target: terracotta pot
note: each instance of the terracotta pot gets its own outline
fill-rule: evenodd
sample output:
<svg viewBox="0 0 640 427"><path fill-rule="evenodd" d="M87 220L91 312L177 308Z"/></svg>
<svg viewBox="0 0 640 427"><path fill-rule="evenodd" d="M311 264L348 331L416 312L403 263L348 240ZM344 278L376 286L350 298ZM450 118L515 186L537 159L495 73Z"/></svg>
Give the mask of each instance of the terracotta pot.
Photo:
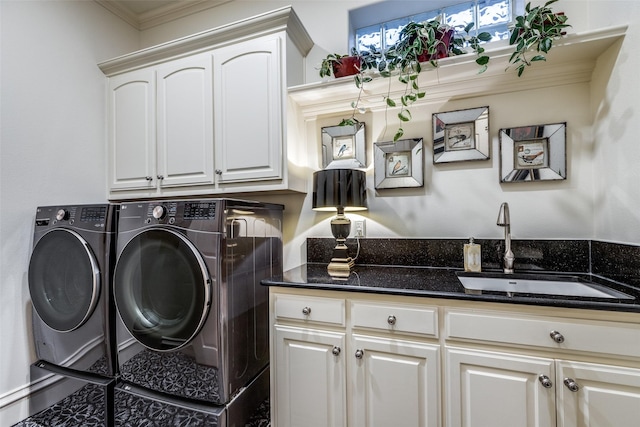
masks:
<svg viewBox="0 0 640 427"><path fill-rule="evenodd" d="M436 52L434 54L430 54L426 52L422 54L418 57L419 62L426 62L439 59L445 58L449 56L449 48L454 34L454 30L450 29L445 32L437 31L437 38L443 43L439 43L436 48Z"/></svg>
<svg viewBox="0 0 640 427"><path fill-rule="evenodd" d="M332 65L333 69L333 73L336 78L354 75L359 73L361 64L360 57L356 56L349 56L347 57L340 58L339 62L334 62Z"/></svg>

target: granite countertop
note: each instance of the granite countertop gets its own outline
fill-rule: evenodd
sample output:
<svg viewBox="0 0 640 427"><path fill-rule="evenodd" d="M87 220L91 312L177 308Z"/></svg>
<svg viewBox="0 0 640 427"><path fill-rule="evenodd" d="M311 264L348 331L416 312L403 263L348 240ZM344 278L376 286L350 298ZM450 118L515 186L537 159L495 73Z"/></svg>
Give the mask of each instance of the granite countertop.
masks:
<svg viewBox="0 0 640 427"><path fill-rule="evenodd" d="M573 276L589 282L625 293L634 298L622 299L524 294L517 294L510 296L503 292L484 292L480 295L467 293L455 274L463 270L454 268L410 267L400 266L356 265L347 280L335 280L328 275L325 263L308 263L287 271L281 276L276 276L262 281L262 285L324 290L362 292L395 295L399 295L505 303L534 305L631 312L640 312L640 288L587 273L531 272L536 274Z"/></svg>

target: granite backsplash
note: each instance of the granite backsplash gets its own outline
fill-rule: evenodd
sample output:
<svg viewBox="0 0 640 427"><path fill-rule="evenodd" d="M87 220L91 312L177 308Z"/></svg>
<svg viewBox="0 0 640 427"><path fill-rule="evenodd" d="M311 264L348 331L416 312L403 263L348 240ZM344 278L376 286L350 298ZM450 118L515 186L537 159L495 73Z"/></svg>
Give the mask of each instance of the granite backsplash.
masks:
<svg viewBox="0 0 640 427"><path fill-rule="evenodd" d="M590 273L635 286L640 286L640 246L585 240L512 240L512 250L516 257L515 270L531 270ZM449 268L463 268L463 248L468 239L417 239L387 238L360 238L360 250L356 263L362 265L392 265ZM477 239L474 241L482 246L482 270L496 270L501 268L505 241L497 239ZM307 238L307 263L328 263L336 240L330 238ZM355 256L357 251L357 241L350 238L347 242L351 256Z"/></svg>

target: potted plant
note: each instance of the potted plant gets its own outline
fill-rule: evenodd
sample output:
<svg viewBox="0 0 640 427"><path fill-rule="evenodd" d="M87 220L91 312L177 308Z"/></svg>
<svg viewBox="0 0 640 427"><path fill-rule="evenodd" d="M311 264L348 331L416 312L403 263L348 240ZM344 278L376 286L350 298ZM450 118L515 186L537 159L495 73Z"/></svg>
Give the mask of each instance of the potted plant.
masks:
<svg viewBox="0 0 640 427"><path fill-rule="evenodd" d="M472 37L469 33L474 26L473 22L464 28L466 36L457 36L454 29L440 22L439 17L435 19L423 22L410 22L399 32L399 41L386 52L387 63L380 64L381 76L390 77L396 73L399 81L405 85L405 91L400 97L400 110L397 116L401 122L407 122L411 120L410 106L419 99L424 97L427 93L420 89L419 78L422 68L422 63L428 62L434 67L438 67L438 60L452 55L467 54L466 45L470 46L478 55L476 62L482 67L480 72L484 71L489 61L489 57L481 54L485 51L480 45L481 41L491 40L491 34L484 32ZM386 100L386 107L395 107L399 104L387 95ZM394 141L400 139L404 133L403 127L399 127L394 136Z"/></svg>
<svg viewBox="0 0 640 427"><path fill-rule="evenodd" d="M322 61L319 73L320 77L328 77L333 76L337 78L358 74L360 71L360 64L361 60L359 55L342 55L333 53L335 54L330 54Z"/></svg>
<svg viewBox="0 0 640 427"><path fill-rule="evenodd" d="M400 31L398 41L384 53L374 50L369 54L358 54L354 48L351 56L360 56L360 70L355 75L355 82L360 91L357 100L352 102L353 112L351 118L342 120L341 124L352 125L358 122L355 117L361 96L364 83L370 81L372 77L363 71L370 69L377 69L382 77L397 77L400 82L405 85L405 89L398 100L392 99L389 91L385 97L386 108L401 106L397 115L401 124L410 121L412 117L410 107L413 103L427 95L420 87L419 79L423 63L427 62L434 67L438 67L438 60L448 56L465 54L475 52L480 74L487 69L490 59L481 43L490 41L492 37L487 31L474 35L470 34L475 24L471 23L467 25L459 32L441 22L440 17L425 22L410 22ZM517 16L511 30L510 45L516 46L509 60L510 64L515 65L519 76L523 74L525 68L534 62L546 60L545 55L552 48L553 40L565 35L567 17L562 13L554 13L549 6L559 0L550 0L542 6L532 8L530 2L526 5L524 15ZM320 77L330 76L333 70L329 68L331 63L344 58L337 55L329 55L323 62ZM393 136L395 142L405 134L401 125ZM530 51L535 51L534 55L529 57Z"/></svg>
<svg viewBox="0 0 640 427"><path fill-rule="evenodd" d="M421 62L430 62L433 66L437 66L437 60L448 56L449 46L453 36L453 29L440 24L439 18L423 22L410 22L399 33L398 41L388 49L379 65L379 70L382 77L390 77L397 75L398 80L405 85L405 89L399 100L400 110L397 115L401 122L407 122L411 120L410 105L427 94L420 89L419 76L422 70ZM385 98L386 108L395 107L399 104L388 93ZM404 133L403 127L399 127L394 136L394 141L400 139Z"/></svg>
<svg viewBox="0 0 640 427"><path fill-rule="evenodd" d="M354 117L359 108L359 102L366 83L372 80L371 76L366 74L366 70L377 69L381 56L381 52L374 46L369 46L367 51L360 53L353 47L349 56L336 54L330 54L322 61L320 71L320 77L328 77L332 75L337 78L346 76L353 75L355 84L359 91L357 99L351 103L352 111L351 117L342 120L339 125L354 125L360 122Z"/></svg>
<svg viewBox="0 0 640 427"><path fill-rule="evenodd" d="M515 65L519 77L523 73L526 67L537 61L546 61L546 54L551 50L554 41L566 34L565 29L571 25L566 24L568 18L562 12L558 13L553 12L549 6L559 0L549 0L543 5L532 8L530 2L526 4L524 15L517 16L511 29L510 40L510 45L514 45L515 49L509 60L510 64Z"/></svg>
<svg viewBox="0 0 640 427"><path fill-rule="evenodd" d="M460 55L470 53L466 50L468 45L477 56L475 61L480 67L479 74L487 70L490 57L484 54L485 50L481 43L490 41L492 39L492 35L487 32L482 32L476 35L471 35L471 31L476 24L472 22L465 26L463 30L464 34L462 35L455 33L450 45L450 50L453 55Z"/></svg>
<svg viewBox="0 0 640 427"><path fill-rule="evenodd" d="M333 75L336 78L360 74L368 69L377 68L377 60L379 56L379 51L373 46L368 46L369 51L358 53L356 49L352 47L350 55L342 55L333 53L328 55L322 60L319 72L320 77L329 77Z"/></svg>

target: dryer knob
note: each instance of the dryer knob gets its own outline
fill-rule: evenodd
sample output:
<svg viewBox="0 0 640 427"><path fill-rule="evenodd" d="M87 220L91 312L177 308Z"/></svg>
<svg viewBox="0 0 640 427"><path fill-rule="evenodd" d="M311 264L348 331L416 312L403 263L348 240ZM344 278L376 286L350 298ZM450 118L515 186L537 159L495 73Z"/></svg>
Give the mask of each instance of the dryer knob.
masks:
<svg viewBox="0 0 640 427"><path fill-rule="evenodd" d="M155 219L161 219L165 217L166 213L166 209L164 206L160 205L153 207L153 209L152 214Z"/></svg>
<svg viewBox="0 0 640 427"><path fill-rule="evenodd" d="M65 220L69 218L69 213L67 210L63 209L59 209L56 214L56 219L59 221Z"/></svg>

